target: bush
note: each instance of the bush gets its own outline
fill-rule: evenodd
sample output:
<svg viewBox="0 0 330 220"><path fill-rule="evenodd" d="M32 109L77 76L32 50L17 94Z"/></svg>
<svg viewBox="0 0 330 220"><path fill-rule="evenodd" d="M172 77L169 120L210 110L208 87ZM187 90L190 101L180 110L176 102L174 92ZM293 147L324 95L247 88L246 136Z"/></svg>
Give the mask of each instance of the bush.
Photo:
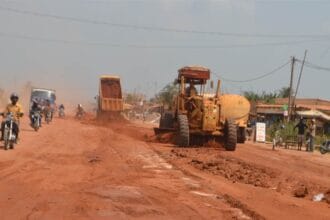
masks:
<svg viewBox="0 0 330 220"><path fill-rule="evenodd" d="M286 122L282 123L275 123L268 127L267 130L267 141L272 141L275 136L276 131L279 130L280 130L280 134L284 141L288 137L294 137L298 135L298 130L294 128L297 122ZM314 145L319 145L323 143L324 141L329 140L330 140L330 135L326 135L322 134L324 135L316 135L314 142ZM283 125L285 126L284 129L281 129L280 126ZM307 132L305 135L306 135L307 138Z"/></svg>
<svg viewBox="0 0 330 220"><path fill-rule="evenodd" d="M295 123L293 122L278 122L271 125L271 126L267 128L267 134L270 134L268 135L267 136L267 141L272 141L275 136L276 131L278 130L280 131L280 135L285 141L286 137L289 137L296 136L297 134L297 129L294 129L295 125ZM281 130L281 125L284 125L284 128L282 129Z"/></svg>
<svg viewBox="0 0 330 220"><path fill-rule="evenodd" d="M314 144L316 145L320 145L324 142L328 140L330 140L330 135L318 135L315 137Z"/></svg>

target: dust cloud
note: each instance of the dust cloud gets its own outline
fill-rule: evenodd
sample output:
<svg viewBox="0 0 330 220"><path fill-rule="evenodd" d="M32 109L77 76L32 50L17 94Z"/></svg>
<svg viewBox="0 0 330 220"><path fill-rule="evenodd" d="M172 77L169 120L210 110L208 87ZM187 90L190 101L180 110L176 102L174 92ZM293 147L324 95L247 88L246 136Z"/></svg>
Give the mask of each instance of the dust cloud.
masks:
<svg viewBox="0 0 330 220"><path fill-rule="evenodd" d="M9 98L11 93L15 92L19 95L20 99L19 101L23 108L25 112L28 111L30 104L30 100L31 92L32 88L39 88L52 89L56 91L56 97L57 97L56 101L57 105L62 104L65 106L67 115L74 114L78 104L82 104L85 110L89 112L95 112L97 107L96 100L94 97L87 96L83 90L73 90L69 85L67 86L63 83L57 82L52 84L52 86L47 86L47 84L34 83L30 81L26 81L16 86L12 86L8 85L4 88L0 87L0 112L2 112L6 105L10 102ZM95 97L97 94L97 89L95 92Z"/></svg>

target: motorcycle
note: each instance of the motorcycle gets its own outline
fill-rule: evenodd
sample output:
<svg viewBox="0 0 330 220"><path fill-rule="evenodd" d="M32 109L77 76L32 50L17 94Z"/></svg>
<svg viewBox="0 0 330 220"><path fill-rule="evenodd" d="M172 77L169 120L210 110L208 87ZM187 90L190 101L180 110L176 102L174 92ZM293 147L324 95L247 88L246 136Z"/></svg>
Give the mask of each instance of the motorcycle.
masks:
<svg viewBox="0 0 330 220"><path fill-rule="evenodd" d="M59 113L59 118L64 118L65 116L65 114L64 109L60 108L59 111L58 115Z"/></svg>
<svg viewBox="0 0 330 220"><path fill-rule="evenodd" d="M323 143L322 144L320 147L320 153L323 154L330 152L330 141L327 141Z"/></svg>
<svg viewBox="0 0 330 220"><path fill-rule="evenodd" d="M84 111L79 111L77 112L75 118L76 116L76 119L80 120L84 117L85 113Z"/></svg>
<svg viewBox="0 0 330 220"><path fill-rule="evenodd" d="M36 111L32 113L32 126L36 132L37 131L38 131L41 126L41 113L38 111Z"/></svg>
<svg viewBox="0 0 330 220"><path fill-rule="evenodd" d="M51 121L52 117L52 112L51 111L47 111L45 115L45 120L48 125Z"/></svg>
<svg viewBox="0 0 330 220"><path fill-rule="evenodd" d="M12 113L8 113L6 117L4 131L4 138L3 136L4 142L4 146L5 150L12 149L14 148L14 144L16 143L16 134L14 134L13 130L14 118Z"/></svg>

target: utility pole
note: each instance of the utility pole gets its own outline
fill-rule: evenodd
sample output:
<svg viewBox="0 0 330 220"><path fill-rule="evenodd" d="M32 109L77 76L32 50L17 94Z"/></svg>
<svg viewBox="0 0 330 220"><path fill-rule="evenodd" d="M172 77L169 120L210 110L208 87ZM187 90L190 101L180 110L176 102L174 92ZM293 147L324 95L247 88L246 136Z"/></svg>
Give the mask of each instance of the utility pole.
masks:
<svg viewBox="0 0 330 220"><path fill-rule="evenodd" d="M296 98L299 88L301 79L304 66L307 54L307 50L305 50L304 57L303 61L302 62L299 76L297 84L296 89L293 100L292 101L292 107L296 106L295 105L295 102Z"/></svg>
<svg viewBox="0 0 330 220"><path fill-rule="evenodd" d="M295 60L296 62L294 55L291 59L291 73L289 89L288 106L288 121L289 123L291 119L292 109L291 101L292 99L292 88L293 84L294 70Z"/></svg>

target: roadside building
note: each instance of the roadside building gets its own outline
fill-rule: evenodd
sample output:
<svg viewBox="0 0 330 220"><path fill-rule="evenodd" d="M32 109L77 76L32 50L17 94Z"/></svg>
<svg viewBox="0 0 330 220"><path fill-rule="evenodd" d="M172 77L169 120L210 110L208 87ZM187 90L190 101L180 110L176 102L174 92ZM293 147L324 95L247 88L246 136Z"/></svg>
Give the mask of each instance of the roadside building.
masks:
<svg viewBox="0 0 330 220"><path fill-rule="evenodd" d="M317 126L317 133L330 134L330 101L326 100L301 98L303 99L296 99L295 104L293 110L293 118L297 118L302 117L309 119L315 118ZM280 121L283 121L287 115L287 108L288 98L280 98L275 100L274 104L256 103L254 110L255 110L254 114L258 116L263 118L267 125Z"/></svg>

